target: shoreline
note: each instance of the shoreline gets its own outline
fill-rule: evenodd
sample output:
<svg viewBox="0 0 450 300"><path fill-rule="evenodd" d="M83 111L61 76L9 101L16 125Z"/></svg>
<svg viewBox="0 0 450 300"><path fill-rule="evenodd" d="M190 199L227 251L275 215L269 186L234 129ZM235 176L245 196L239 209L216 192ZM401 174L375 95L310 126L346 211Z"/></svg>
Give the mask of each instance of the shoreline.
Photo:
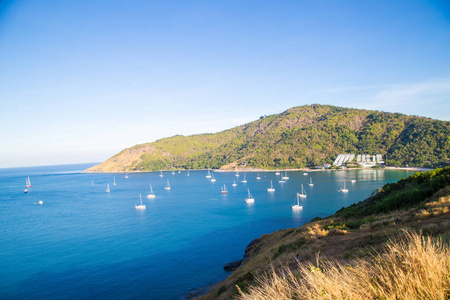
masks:
<svg viewBox="0 0 450 300"><path fill-rule="evenodd" d="M276 172L277 170L281 172L294 171L314 172L327 171L337 171L360 170L366 170L375 169L371 167L359 167L355 168L335 169L326 168L315 169L305 168L291 168L272 170L267 169L249 168L234 169L230 170L214 169L173 169L162 170L163 172L182 171L182 172L191 171L210 171L222 173L231 172ZM161 170L155 171L98 171L89 171L85 170L81 173L94 174L115 174L138 173L145 173L160 172ZM424 172L428 171L433 170L432 168L418 167L404 167L386 166L382 168L375 168L377 170L381 170L385 169L392 170L400 170L415 171Z"/></svg>

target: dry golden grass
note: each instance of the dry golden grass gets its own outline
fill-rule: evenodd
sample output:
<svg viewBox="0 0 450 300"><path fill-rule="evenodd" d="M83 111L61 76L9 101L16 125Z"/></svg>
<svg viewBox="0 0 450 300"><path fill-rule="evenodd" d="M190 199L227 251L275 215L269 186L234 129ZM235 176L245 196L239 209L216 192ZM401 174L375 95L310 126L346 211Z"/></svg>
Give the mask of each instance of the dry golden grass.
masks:
<svg viewBox="0 0 450 300"><path fill-rule="evenodd" d="M432 240L429 236L403 231L402 235L394 242L390 242L383 253L372 256L370 260L366 259L356 259L347 265L343 265L336 261L319 263L318 258L316 266L309 264L299 264L297 270L291 270L285 267L280 273L273 270L264 276L257 279L256 284L250 287L247 293L240 292L238 299L246 300L273 299L281 300L286 299L400 299L450 299L450 255L448 245L444 245L440 240Z"/></svg>
<svg viewBox="0 0 450 300"><path fill-rule="evenodd" d="M431 202L425 204L426 208L421 210L416 213L416 217L420 219L425 219L430 217L448 213L450 210L450 197L440 197L438 200Z"/></svg>
<svg viewBox="0 0 450 300"><path fill-rule="evenodd" d="M318 224L320 223L315 223L311 226L309 226L307 227L308 233L311 237L315 237L319 238L328 235L328 230L325 230L322 225Z"/></svg>

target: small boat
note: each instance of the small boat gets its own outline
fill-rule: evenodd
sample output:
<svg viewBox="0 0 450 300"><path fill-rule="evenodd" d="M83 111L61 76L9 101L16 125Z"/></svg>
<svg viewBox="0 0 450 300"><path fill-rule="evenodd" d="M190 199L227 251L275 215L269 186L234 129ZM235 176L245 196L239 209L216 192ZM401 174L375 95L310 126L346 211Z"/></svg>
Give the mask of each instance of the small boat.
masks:
<svg viewBox="0 0 450 300"><path fill-rule="evenodd" d="M224 184L221 191L221 194L227 194L228 192L227 188L226 188L225 184Z"/></svg>
<svg viewBox="0 0 450 300"><path fill-rule="evenodd" d="M355 183L357 181L355 180L351 180L351 183Z"/></svg>
<svg viewBox="0 0 450 300"><path fill-rule="evenodd" d="M165 190L170 190L171 188L169 182L169 180L167 180L167 186L163 188L167 189Z"/></svg>
<svg viewBox="0 0 450 300"><path fill-rule="evenodd" d="M110 187L108 183L107 186L106 192L109 193L110 191Z"/></svg>
<svg viewBox="0 0 450 300"><path fill-rule="evenodd" d="M237 170L235 176L238 177L239 177L239 172Z"/></svg>
<svg viewBox="0 0 450 300"><path fill-rule="evenodd" d="M175 171L172 171L172 175L175 175Z"/></svg>
<svg viewBox="0 0 450 300"><path fill-rule="evenodd" d="M280 173L278 169L277 168L275 175L278 176L280 175Z"/></svg>
<svg viewBox="0 0 450 300"><path fill-rule="evenodd" d="M39 201L38 202L39 205L43 205L43 201L41 200Z"/></svg>
<svg viewBox="0 0 450 300"><path fill-rule="evenodd" d="M282 180L287 180L290 178L287 176L287 172L285 170L285 176L282 177Z"/></svg>
<svg viewBox="0 0 450 300"><path fill-rule="evenodd" d="M211 178L212 176L209 170L208 169L208 174L204 177L208 178Z"/></svg>
<svg viewBox="0 0 450 300"><path fill-rule="evenodd" d="M125 178L129 178L128 174L126 172Z"/></svg>
<svg viewBox="0 0 450 300"><path fill-rule="evenodd" d="M309 174L306 172L304 172L303 175L306 176Z"/></svg>
<svg viewBox="0 0 450 300"><path fill-rule="evenodd" d="M181 170L179 170L178 173L179 175L181 172Z"/></svg>
<svg viewBox="0 0 450 300"><path fill-rule="evenodd" d="M247 183L247 181L245 177L245 173L244 175L244 179L240 182L245 183Z"/></svg>
<svg viewBox="0 0 450 300"><path fill-rule="evenodd" d="M282 179L278 181L280 182L278 183L284 184L282 183L286 183L286 181Z"/></svg>
<svg viewBox="0 0 450 300"><path fill-rule="evenodd" d="M272 179L271 182L270 188L267 188L267 191L270 192L275 192L275 188L273 188Z"/></svg>
<svg viewBox="0 0 450 300"><path fill-rule="evenodd" d="M211 182L216 182L216 180L213 175L212 173L211 178Z"/></svg>
<svg viewBox="0 0 450 300"><path fill-rule="evenodd" d="M115 175L114 177L113 182L114 187L116 184L115 179Z"/></svg>
<svg viewBox="0 0 450 300"><path fill-rule="evenodd" d="M244 200L248 203L254 203L254 199L251 194L248 188L248 197Z"/></svg>
<svg viewBox="0 0 450 300"><path fill-rule="evenodd" d="M304 207L299 204L299 196L297 192L297 204L293 205L292 204L292 209L295 210L302 210L303 208Z"/></svg>
<svg viewBox="0 0 450 300"><path fill-rule="evenodd" d="M142 198L140 193L140 204L136 205L135 204L135 209L146 209L146 205L142 204Z"/></svg>
<svg viewBox="0 0 450 300"><path fill-rule="evenodd" d="M160 171L161 173L157 176L161 177L165 177L164 176L162 172L162 170Z"/></svg>
<svg viewBox="0 0 450 300"><path fill-rule="evenodd" d="M28 189L27 188L31 187L31 185L29 177L27 177L26 182L26 188L24 189L24 193L28 193Z"/></svg>
<svg viewBox="0 0 450 300"><path fill-rule="evenodd" d="M189 171L187 171L187 176L191 176L189 174Z"/></svg>
<svg viewBox="0 0 450 300"><path fill-rule="evenodd" d="M156 197L152 189L152 185L150 183L150 192L147 196L148 199L154 199Z"/></svg>
<svg viewBox="0 0 450 300"><path fill-rule="evenodd" d="M310 177L310 183L308 185L312 187L315 185L312 183L312 177Z"/></svg>
<svg viewBox="0 0 450 300"><path fill-rule="evenodd" d="M305 191L304 188L303 184L301 184L302 191L300 192L302 193L297 193L297 196L301 198L306 198L307 196Z"/></svg>
<svg viewBox="0 0 450 300"><path fill-rule="evenodd" d="M236 182L234 180L232 186L235 187L237 186Z"/></svg>
<svg viewBox="0 0 450 300"><path fill-rule="evenodd" d="M347 193L348 192L348 188L347 190L345 182L344 180L344 188L341 188L340 191L344 193Z"/></svg>
<svg viewBox="0 0 450 300"><path fill-rule="evenodd" d="M91 184L93 187L94 184L93 179Z"/></svg>
<svg viewBox="0 0 450 300"><path fill-rule="evenodd" d="M258 180L262 179L261 178L259 175L259 172L256 178Z"/></svg>

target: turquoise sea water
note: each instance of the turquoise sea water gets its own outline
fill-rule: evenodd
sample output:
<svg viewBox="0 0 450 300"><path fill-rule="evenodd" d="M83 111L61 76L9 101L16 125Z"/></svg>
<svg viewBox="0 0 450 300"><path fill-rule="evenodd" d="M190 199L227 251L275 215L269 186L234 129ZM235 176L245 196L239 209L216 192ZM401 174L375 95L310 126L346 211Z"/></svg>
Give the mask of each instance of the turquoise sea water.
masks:
<svg viewBox="0 0 450 300"><path fill-rule="evenodd" d="M382 170L327 171L311 172L306 176L301 172L288 172L289 180L282 185L274 172L260 172L260 180L256 180L257 173L240 173L239 178L230 172L214 172L215 183L206 178L207 171L190 171L190 176L184 171L180 173L163 172L164 177L159 177L159 172L130 174L127 180L123 174L85 174L80 172L93 164L7 169L0 169L0 299L178 299L192 290L224 279L229 274L222 269L224 264L241 259L248 243L255 238L279 229L300 226L317 216L326 217L342 207L364 199L387 182L394 182L415 173L410 171ZM302 201L303 211L293 212L291 208L303 183L308 197ZM252 206L245 203L248 187L256 201ZM134 205L139 203L139 193L147 210L137 211ZM24 191L26 176L30 176L32 186L26 195ZM146 199L150 183L157 197L151 200ZM348 194L338 192L345 180L349 190ZM266 191L271 179L276 190L273 194ZM229 191L228 195L221 195L220 190L225 182ZM168 178L172 190L164 190ZM105 192L108 182L111 190L110 194ZM315 186L308 187L310 176ZM244 174L248 182L241 184ZM231 187L234 179L239 186ZM116 187L112 184L115 175ZM351 179L358 180L353 185Z"/></svg>

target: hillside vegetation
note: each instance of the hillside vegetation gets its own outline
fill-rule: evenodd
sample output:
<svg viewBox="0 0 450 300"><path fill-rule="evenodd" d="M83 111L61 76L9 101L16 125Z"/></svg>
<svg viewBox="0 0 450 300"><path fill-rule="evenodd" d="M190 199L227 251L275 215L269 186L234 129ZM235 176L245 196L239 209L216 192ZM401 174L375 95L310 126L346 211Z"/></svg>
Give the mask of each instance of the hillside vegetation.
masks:
<svg viewBox="0 0 450 300"><path fill-rule="evenodd" d="M263 236L251 242L245 251L244 259L240 266L224 281L219 284L208 294L198 299L231 299L236 297L240 299L450 299L450 266L449 253L450 231L450 167L413 175L396 183L387 184L374 195L362 202L340 210L336 214L324 219L317 218L301 227L277 231ZM408 196L416 193L417 197ZM295 261L298 254L299 262Z"/></svg>
<svg viewBox="0 0 450 300"><path fill-rule="evenodd" d="M404 231L398 240L391 240L384 248L382 253L378 253L371 258L371 260L358 258L346 264L342 264L337 261L330 261L304 264L300 263L297 269L292 272L288 267L278 274L274 269L271 274L257 278L257 284L248 288L248 292L244 293L238 288L240 300L287 300L296 299L300 300L323 299L356 299L360 300L373 299L399 300L422 299L450 299L450 253L448 245L440 239L433 239L429 236L424 236L420 233Z"/></svg>
<svg viewBox="0 0 450 300"><path fill-rule="evenodd" d="M88 170L92 172L113 171L152 171L164 169L198 169L211 168L215 169L252 168L274 169L279 168L297 168L312 167L332 162L339 153L382 154L386 159L386 164L394 166L406 165L413 166L434 166L448 162L450 155L450 122L400 114L338 107L326 105L306 105L292 108L280 114L264 116L253 122L214 134L204 134L188 136L176 136L159 140L152 143L138 145L124 150L103 163Z"/></svg>

